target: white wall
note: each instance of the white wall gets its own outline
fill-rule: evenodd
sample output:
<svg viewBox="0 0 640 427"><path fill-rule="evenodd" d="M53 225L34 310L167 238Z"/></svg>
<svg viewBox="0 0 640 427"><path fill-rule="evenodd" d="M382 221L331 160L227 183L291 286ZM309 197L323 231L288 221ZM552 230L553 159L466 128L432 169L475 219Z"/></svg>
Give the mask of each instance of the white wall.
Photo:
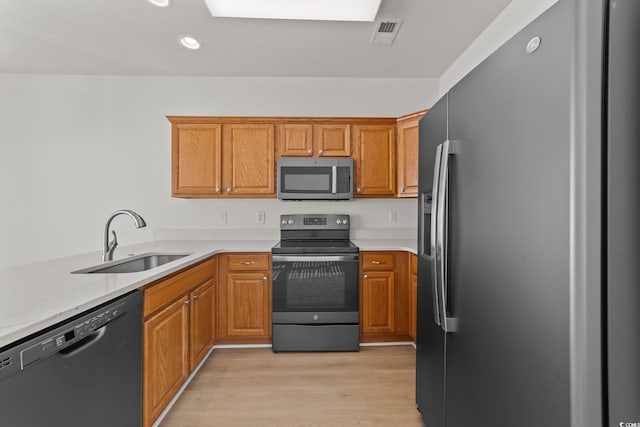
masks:
<svg viewBox="0 0 640 427"><path fill-rule="evenodd" d="M443 96L460 80L492 53L519 31L559 0L513 0L504 10L472 43L441 76L439 80L439 96Z"/></svg>
<svg viewBox="0 0 640 427"><path fill-rule="evenodd" d="M231 230L236 237L260 235L277 238L277 218L280 213L311 212L352 213L354 231L390 227L399 230L416 227L416 200L365 200L308 204L264 199L240 200L191 200L170 198L170 125L165 115L313 116L344 116L395 117L431 106L438 96L437 80L407 79L202 78L158 77L23 75L0 74L0 180L2 199L0 211L0 268L101 249L104 221L110 212L123 208L134 209L146 219L149 227L137 231L127 217L121 217L113 223L119 234L121 245L158 238L183 236L225 238ZM258 209L266 211L266 225L255 225L255 213ZM228 212L228 225L218 224L219 212ZM391 210L398 212L398 222L392 225L387 218Z"/></svg>

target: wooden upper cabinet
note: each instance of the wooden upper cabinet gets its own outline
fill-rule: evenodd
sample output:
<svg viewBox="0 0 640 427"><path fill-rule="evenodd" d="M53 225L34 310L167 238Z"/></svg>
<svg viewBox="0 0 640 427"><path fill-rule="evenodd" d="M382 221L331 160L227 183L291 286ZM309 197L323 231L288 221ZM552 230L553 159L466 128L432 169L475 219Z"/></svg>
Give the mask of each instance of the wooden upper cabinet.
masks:
<svg viewBox="0 0 640 427"><path fill-rule="evenodd" d="M313 154L313 126L310 124L280 124L278 127L278 150L279 156L285 157L289 156L296 157L311 157Z"/></svg>
<svg viewBox="0 0 640 427"><path fill-rule="evenodd" d="M351 154L351 137L350 133L351 127L349 124L300 124L287 123L278 125L278 154L282 157L349 157Z"/></svg>
<svg viewBox="0 0 640 427"><path fill-rule="evenodd" d="M395 139L396 125L355 125L354 130L354 152L356 175L356 197L366 196L371 197L388 197L396 195Z"/></svg>
<svg viewBox="0 0 640 427"><path fill-rule="evenodd" d="M222 167L222 153L221 124L178 124L173 126L172 147L172 162L173 166L172 177L172 195L185 197L196 196L214 196L220 193L221 189Z"/></svg>
<svg viewBox="0 0 640 427"><path fill-rule="evenodd" d="M397 170L398 178L397 190L398 192L397 197L417 197L418 189L418 156L419 134L419 121L425 112L419 112L398 120L397 128L398 142L397 140L398 150L397 154L398 162Z"/></svg>
<svg viewBox="0 0 640 427"><path fill-rule="evenodd" d="M223 126L223 191L228 196L242 196L275 197L275 151L274 124L230 124Z"/></svg>
<svg viewBox="0 0 640 427"><path fill-rule="evenodd" d="M347 157L351 156L351 126L347 124L329 124L325 125L313 125L314 151L314 155L321 157Z"/></svg>

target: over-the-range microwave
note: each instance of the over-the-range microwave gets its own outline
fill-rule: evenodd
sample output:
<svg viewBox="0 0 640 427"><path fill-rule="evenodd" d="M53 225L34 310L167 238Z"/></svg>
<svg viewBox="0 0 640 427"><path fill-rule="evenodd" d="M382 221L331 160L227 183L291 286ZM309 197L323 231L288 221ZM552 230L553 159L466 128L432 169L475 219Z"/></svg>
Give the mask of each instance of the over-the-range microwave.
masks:
<svg viewBox="0 0 640 427"><path fill-rule="evenodd" d="M353 158L291 158L279 158L277 164L277 174L278 198L285 200L348 200L353 198Z"/></svg>

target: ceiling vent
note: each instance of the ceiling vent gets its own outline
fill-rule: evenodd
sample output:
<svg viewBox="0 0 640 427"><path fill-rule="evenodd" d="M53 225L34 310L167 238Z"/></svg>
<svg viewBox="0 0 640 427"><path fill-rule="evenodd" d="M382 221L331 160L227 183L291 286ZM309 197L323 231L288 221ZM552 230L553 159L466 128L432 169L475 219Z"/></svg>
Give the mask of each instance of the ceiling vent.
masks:
<svg viewBox="0 0 640 427"><path fill-rule="evenodd" d="M371 44L376 45L387 46L392 45L398 33L403 21L402 19L378 19L375 23L374 31L371 40Z"/></svg>

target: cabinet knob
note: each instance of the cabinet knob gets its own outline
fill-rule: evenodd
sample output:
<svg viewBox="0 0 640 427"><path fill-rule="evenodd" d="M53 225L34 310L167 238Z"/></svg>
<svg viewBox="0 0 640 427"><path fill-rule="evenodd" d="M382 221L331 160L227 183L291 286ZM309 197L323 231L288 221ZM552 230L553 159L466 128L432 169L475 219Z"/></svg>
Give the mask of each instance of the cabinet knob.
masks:
<svg viewBox="0 0 640 427"><path fill-rule="evenodd" d="M227 193L229 193L233 190L232 189L231 187L227 187L226 190Z"/></svg>
<svg viewBox="0 0 640 427"><path fill-rule="evenodd" d="M319 150L318 154L319 153L321 156L324 152L324 150Z"/></svg>
<svg viewBox="0 0 640 427"><path fill-rule="evenodd" d="M220 187L216 187L215 191L216 193L220 193L221 191Z"/></svg>
<svg viewBox="0 0 640 427"><path fill-rule="evenodd" d="M368 278L368 274L365 274L364 277L366 280Z"/></svg>
<svg viewBox="0 0 640 427"><path fill-rule="evenodd" d="M307 154L312 154L313 152L311 149L307 151Z"/></svg>
<svg viewBox="0 0 640 427"><path fill-rule="evenodd" d="M184 303L185 305L189 305L190 303L190 301L189 300L185 300Z"/></svg>
<svg viewBox="0 0 640 427"><path fill-rule="evenodd" d="M194 294L193 298L195 299L193 300L198 300L199 299L199 295L198 294Z"/></svg>
<svg viewBox="0 0 640 427"><path fill-rule="evenodd" d="M405 192L405 188L401 188L401 192L404 193Z"/></svg>
<svg viewBox="0 0 640 427"><path fill-rule="evenodd" d="M265 281L268 280L268 276L264 275L266 276L263 276L263 280Z"/></svg>
<svg viewBox="0 0 640 427"><path fill-rule="evenodd" d="M358 194L359 193L361 192L361 188L358 187L357 190Z"/></svg>

